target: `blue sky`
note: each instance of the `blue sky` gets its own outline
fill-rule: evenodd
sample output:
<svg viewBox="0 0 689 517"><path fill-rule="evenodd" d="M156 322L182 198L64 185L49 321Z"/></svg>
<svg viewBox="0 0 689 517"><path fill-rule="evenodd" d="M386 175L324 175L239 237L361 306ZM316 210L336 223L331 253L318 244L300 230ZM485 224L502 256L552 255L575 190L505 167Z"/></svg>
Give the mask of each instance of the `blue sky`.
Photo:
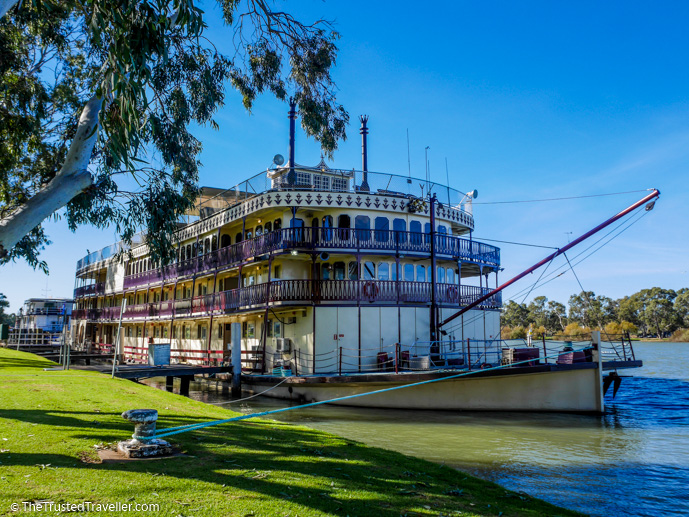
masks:
<svg viewBox="0 0 689 517"><path fill-rule="evenodd" d="M575 269L585 289L616 298L653 285L676 289L689 286L689 197L686 190L689 177L689 2L474 2L383 2L302 0L295 5L277 3L307 21L320 17L333 20L342 36L335 77L341 101L351 113L349 138L334 155L334 166L361 168L357 115L370 115L369 169L406 175L408 168L406 130L410 134L412 175L424 176L424 148L428 145L432 180L444 182L447 157L451 185L460 190L480 190L475 209L477 237L559 246L602 221L641 197L642 193L554 202L492 205L496 201L528 200L660 188L662 195L654 210ZM216 116L221 130L199 129L204 146L201 184L225 188L268 167L275 153L287 154L287 106L266 96L256 102L251 116L242 109L238 94L229 91L226 107ZM71 296L77 259L116 240L115 232L84 227L72 234L61 221L46 224L53 243L42 255L52 269L48 281L49 296ZM43 295L47 277L19 263L0 268L0 287L16 310L25 298ZM548 250L502 245L503 281L542 258ZM579 288L571 272L531 293L563 302ZM298 133L296 155L298 163L315 164L321 159L318 144ZM221 27L209 2L209 36L221 50L231 51L231 35ZM504 295L508 299L530 284L527 278Z"/></svg>

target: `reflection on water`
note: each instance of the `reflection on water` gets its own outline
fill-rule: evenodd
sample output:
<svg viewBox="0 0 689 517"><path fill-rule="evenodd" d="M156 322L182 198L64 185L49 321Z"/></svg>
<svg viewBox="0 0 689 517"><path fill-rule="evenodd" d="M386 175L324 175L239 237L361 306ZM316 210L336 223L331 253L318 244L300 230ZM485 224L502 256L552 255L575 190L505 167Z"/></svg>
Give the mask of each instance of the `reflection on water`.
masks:
<svg viewBox="0 0 689 517"><path fill-rule="evenodd" d="M615 400L610 393L606 396L607 411L602 417L560 414L496 413L386 410L333 407L320 407L277 414L276 419L298 423L364 442L451 465L514 490L523 491L560 505L594 515L689 515L689 361L689 344L669 343L636 344L637 357L644 359L645 367L633 372L637 377L625 378ZM192 384L192 397L209 403L226 402L230 398L220 383ZM255 412L284 406L285 402L260 397L228 406L236 410ZM150 382L164 388L165 383Z"/></svg>

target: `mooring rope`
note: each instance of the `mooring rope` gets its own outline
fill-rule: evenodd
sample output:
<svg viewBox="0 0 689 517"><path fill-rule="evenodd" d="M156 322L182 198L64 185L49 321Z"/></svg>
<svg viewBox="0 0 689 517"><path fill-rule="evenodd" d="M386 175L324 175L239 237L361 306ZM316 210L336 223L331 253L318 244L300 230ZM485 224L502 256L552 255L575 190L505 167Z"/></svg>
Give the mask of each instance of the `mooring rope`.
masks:
<svg viewBox="0 0 689 517"><path fill-rule="evenodd" d="M132 436L135 438L149 440L153 438L158 439L195 430L218 425L295 410L308 408L340 401L349 400L360 397L377 394L423 385L454 379L471 375L478 373L498 370L521 364L533 362L536 358L515 362L510 364L476 370L466 371L459 374L407 384L376 390L369 392L339 397L323 401L314 402L297 406L282 408L239 416L231 418L212 421L169 428L158 431L154 437L142 437ZM560 351L551 355L546 355L541 359L546 359L560 356L564 351ZM587 346L577 350L565 351L564 353L578 352L593 348L592 346Z"/></svg>

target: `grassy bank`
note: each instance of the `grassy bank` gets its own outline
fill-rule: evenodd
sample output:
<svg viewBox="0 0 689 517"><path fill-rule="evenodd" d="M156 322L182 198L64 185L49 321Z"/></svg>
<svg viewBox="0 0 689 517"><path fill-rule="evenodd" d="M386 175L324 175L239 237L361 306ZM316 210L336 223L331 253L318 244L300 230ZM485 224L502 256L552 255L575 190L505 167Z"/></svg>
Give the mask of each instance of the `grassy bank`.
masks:
<svg viewBox="0 0 689 517"><path fill-rule="evenodd" d="M172 440L186 455L163 460L99 463L95 444L110 444L129 437L134 428L119 416L122 411L134 408L158 408L160 429L230 416L232 412L138 384L87 371L44 372L42 368L53 364L30 354L0 348L0 515L26 515L32 512L11 512L11 503L47 500L63 503L158 503L160 511L139 514L183 516L310 515L388 516L411 515L573 515L577 514L433 463L365 445L311 429L267 420L244 421L174 436Z"/></svg>

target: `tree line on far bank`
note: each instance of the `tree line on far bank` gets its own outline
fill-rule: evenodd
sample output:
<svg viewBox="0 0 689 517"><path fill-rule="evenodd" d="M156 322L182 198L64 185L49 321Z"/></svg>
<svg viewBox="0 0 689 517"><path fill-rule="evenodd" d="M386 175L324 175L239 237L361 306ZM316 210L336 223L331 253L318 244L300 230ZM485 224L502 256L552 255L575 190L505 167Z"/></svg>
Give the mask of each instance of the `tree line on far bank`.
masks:
<svg viewBox="0 0 689 517"><path fill-rule="evenodd" d="M689 341L689 287L676 290L653 287L616 300L602 295L597 295L592 291L586 291L570 296L568 306L543 296L536 297L528 304L511 301L504 305L501 316L502 337L516 339L526 337L530 327L535 338L545 335L557 335L574 336L587 333L593 330L601 330L610 335L619 335L627 333L641 337L671 337L679 341Z"/></svg>

